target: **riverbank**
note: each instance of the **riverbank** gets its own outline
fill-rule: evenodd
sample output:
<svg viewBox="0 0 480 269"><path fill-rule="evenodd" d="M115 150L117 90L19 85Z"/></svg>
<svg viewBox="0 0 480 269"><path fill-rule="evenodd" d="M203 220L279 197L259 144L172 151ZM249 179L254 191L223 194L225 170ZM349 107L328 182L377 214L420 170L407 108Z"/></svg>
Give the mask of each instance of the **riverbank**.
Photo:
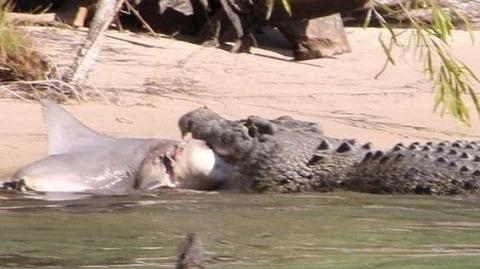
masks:
<svg viewBox="0 0 480 269"><path fill-rule="evenodd" d="M382 68L385 56L378 42L379 29L346 28L353 52L330 59L323 59L301 62L293 62L289 51L278 49L274 51L257 48L253 49L253 54L231 54L225 51L196 45L165 38L157 39L130 33L110 32L104 49L90 78L90 83L105 94L111 102L101 100L80 105L73 103L66 108L89 126L103 133L115 136L158 137L179 138L176 122L181 115L193 109L206 105L228 118L238 118L253 114L269 118L286 114L299 119L319 122L328 136L356 138L362 141L371 141L378 147L387 147L399 141L475 139L480 141L480 123L477 116L472 114L472 128L460 125L447 116L442 117L432 112L434 99L430 86L421 73L421 67L408 55L398 57L397 66L388 68L380 78L375 81L374 76ZM5 177L22 165L42 157L46 147L46 136L41 117L40 105L27 103L19 100L0 99L0 177ZM29 29L29 33L41 48L50 55L60 68L66 68L73 60L86 32L64 29L35 27ZM457 30L454 34L454 50L456 55L470 66L476 74L480 74L480 56L478 47L472 46L467 32ZM478 30L474 35L480 37ZM477 83L476 92L480 91Z"/></svg>

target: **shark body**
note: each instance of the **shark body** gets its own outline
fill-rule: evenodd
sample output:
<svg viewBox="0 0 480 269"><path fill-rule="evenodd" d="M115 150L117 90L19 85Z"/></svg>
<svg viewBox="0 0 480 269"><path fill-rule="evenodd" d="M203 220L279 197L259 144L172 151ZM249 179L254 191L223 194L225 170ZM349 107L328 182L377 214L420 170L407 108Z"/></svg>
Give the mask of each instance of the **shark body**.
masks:
<svg viewBox="0 0 480 269"><path fill-rule="evenodd" d="M5 181L0 181L0 189L17 191L54 192L67 192L109 194L127 193L137 191L151 190L162 187L178 187L178 183L174 173L175 157L179 156L185 143L178 141L166 139L114 138L100 134L83 124L67 111L53 102L45 101L42 107L43 116L48 136L48 148L46 157L20 168L15 174ZM205 145L205 150L212 151Z"/></svg>

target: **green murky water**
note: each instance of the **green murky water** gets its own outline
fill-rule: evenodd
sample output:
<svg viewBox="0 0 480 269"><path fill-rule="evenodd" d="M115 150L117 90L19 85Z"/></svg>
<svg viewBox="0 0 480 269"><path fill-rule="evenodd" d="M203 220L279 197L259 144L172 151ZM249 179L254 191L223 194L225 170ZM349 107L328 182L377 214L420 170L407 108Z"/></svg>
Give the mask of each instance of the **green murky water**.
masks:
<svg viewBox="0 0 480 269"><path fill-rule="evenodd" d="M349 193L314 193L291 195L268 195L201 193L162 193L155 196L95 197L70 201L48 201L0 196L0 268L173 268L177 246L187 231L194 231L200 235L205 249L209 268L379 268L385 269L402 268L480 268L480 201L414 196L383 196Z"/></svg>

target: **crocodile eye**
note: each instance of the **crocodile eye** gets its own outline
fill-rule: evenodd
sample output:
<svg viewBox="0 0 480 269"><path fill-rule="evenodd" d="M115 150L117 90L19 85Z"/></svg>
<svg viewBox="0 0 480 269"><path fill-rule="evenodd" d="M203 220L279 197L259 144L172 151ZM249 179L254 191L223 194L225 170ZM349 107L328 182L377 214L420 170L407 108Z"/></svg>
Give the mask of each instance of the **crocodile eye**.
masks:
<svg viewBox="0 0 480 269"><path fill-rule="evenodd" d="M248 130L248 135L253 138L257 137L258 135L258 129L257 127L252 125L253 126L247 126Z"/></svg>
<svg viewBox="0 0 480 269"><path fill-rule="evenodd" d="M227 133L228 134L223 134L220 138L220 143L224 145L227 145L231 143L233 139L232 140L232 136Z"/></svg>

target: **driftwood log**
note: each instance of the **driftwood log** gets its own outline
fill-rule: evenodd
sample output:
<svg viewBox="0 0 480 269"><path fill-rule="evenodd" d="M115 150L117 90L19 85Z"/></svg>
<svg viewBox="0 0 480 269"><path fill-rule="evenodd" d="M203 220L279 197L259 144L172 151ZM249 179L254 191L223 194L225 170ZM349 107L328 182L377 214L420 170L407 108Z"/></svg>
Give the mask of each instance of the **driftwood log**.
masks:
<svg viewBox="0 0 480 269"><path fill-rule="evenodd" d="M199 39L203 41L212 39L221 44L232 38L232 31L228 29L233 28L235 44L231 50L233 52L248 52L253 44L252 32L260 25L269 25L278 28L292 45L295 59L299 60L326 57L351 51L343 27L343 23L339 13L352 12L358 9L364 9L370 0L288 0L291 10L291 15L287 12L280 0L274 0L274 6L271 16L267 20L267 0L255 0L251 2L247 0L219 0L222 8L217 11L211 18L211 23L207 24L200 33Z"/></svg>
<svg viewBox="0 0 480 269"><path fill-rule="evenodd" d="M334 55L346 53L350 52L351 50L343 25L342 19L340 13L314 19L293 20L283 21L278 21L275 25L279 30L290 42L294 47L293 52L295 60L304 60L318 58L330 57Z"/></svg>

